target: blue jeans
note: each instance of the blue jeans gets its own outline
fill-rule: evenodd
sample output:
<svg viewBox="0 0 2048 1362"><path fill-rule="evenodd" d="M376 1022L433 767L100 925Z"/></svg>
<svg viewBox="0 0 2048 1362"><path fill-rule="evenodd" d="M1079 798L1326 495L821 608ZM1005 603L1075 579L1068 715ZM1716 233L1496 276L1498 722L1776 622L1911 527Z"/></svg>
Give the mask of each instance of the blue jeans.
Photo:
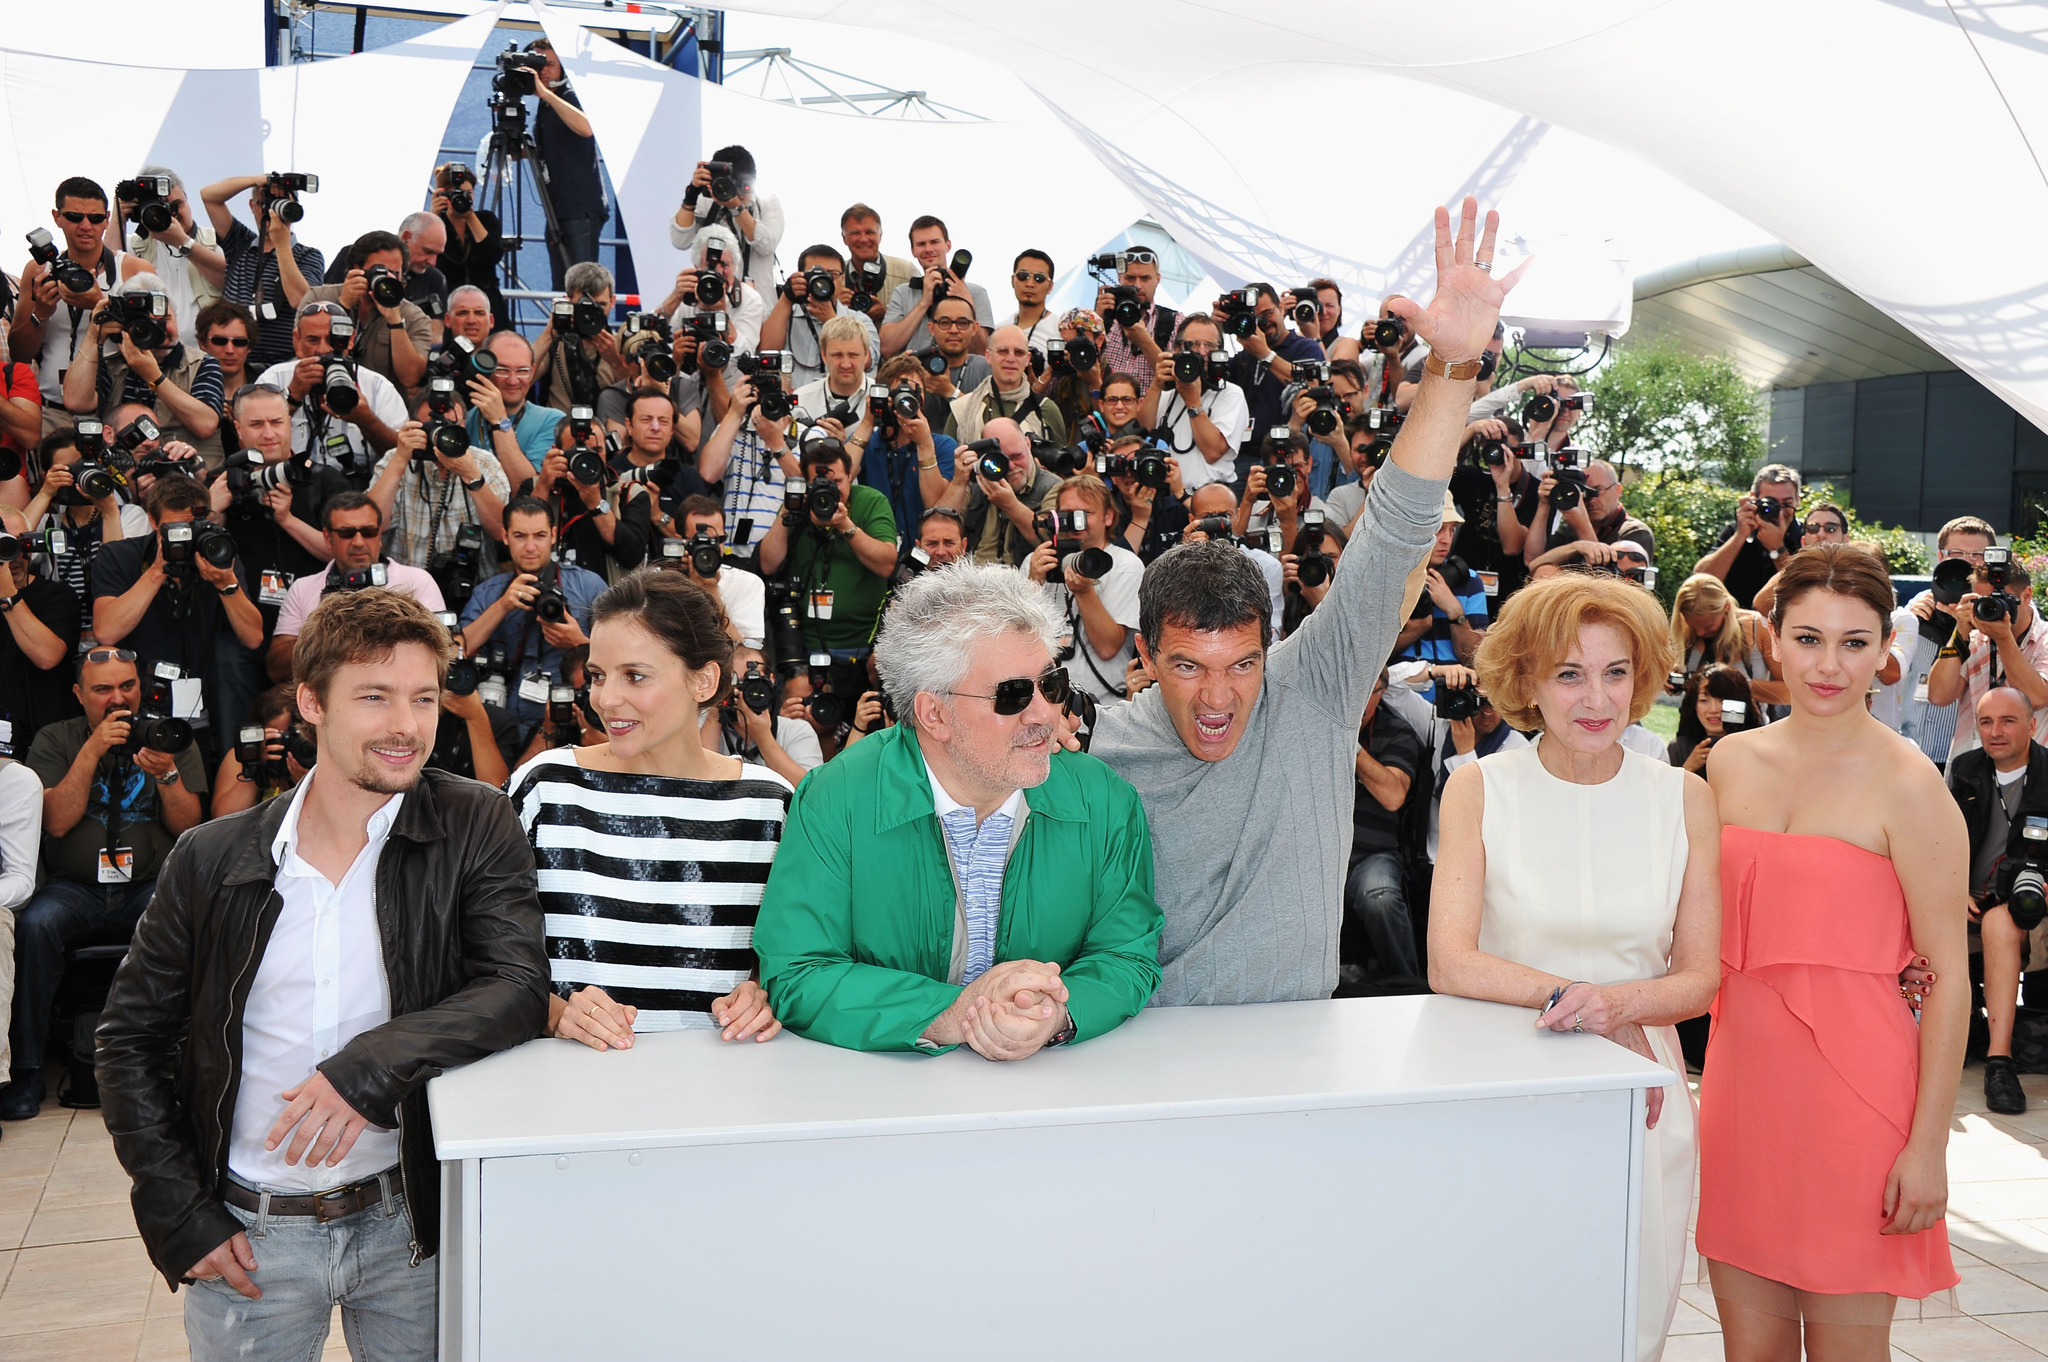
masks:
<svg viewBox="0 0 2048 1362"><path fill-rule="evenodd" d="M1384 971L1390 974L1413 977L1419 973L1414 933L1404 893L1404 875L1400 857L1393 852L1371 853L1353 863L1347 877L1345 896L1346 911L1357 916Z"/></svg>
<svg viewBox="0 0 2048 1362"><path fill-rule="evenodd" d="M246 1362L250 1359L289 1359L293 1362L319 1357L327 1339L333 1306L340 1304L345 1336L352 1357L380 1362L433 1361L437 1348L437 1259L429 1257L415 1267L410 1264L411 1225L394 1169L388 1202L324 1224L312 1216L264 1216L232 1206L226 1208L246 1228L258 1267L251 1277L263 1294L251 1301L219 1278L196 1283L186 1289L185 1325L192 1362Z"/></svg>
<svg viewBox="0 0 2048 1362"><path fill-rule="evenodd" d="M51 1008L64 971L66 951L79 946L128 943L153 894L155 879L129 885L98 885L52 877L15 916L16 972L10 1035L12 1070L17 1073L40 1070L47 1045Z"/></svg>

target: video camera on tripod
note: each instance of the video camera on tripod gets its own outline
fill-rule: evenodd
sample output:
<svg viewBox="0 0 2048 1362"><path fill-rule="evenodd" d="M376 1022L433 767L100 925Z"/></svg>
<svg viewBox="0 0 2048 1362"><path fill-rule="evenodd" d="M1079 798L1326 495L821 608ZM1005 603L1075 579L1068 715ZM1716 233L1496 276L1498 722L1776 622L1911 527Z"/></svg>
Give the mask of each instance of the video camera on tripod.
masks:
<svg viewBox="0 0 2048 1362"><path fill-rule="evenodd" d="M546 68L546 58L538 54L520 51L515 44L508 43L508 47L495 58L496 71L492 78L489 106L492 115L494 132L523 135L527 128L527 111L523 98L536 94L540 72Z"/></svg>

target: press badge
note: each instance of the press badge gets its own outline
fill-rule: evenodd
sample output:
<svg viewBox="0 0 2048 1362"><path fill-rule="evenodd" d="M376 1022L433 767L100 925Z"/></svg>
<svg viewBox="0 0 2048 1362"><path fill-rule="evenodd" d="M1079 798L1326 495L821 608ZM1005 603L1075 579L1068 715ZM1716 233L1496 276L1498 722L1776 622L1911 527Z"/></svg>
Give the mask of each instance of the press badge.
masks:
<svg viewBox="0 0 2048 1362"><path fill-rule="evenodd" d="M1914 690L1914 701L1924 704L1931 703L1929 696L1928 675L1924 673L1919 677Z"/></svg>
<svg viewBox="0 0 2048 1362"><path fill-rule="evenodd" d="M190 720L205 717L204 692L204 681L197 677L179 677L171 681L172 713L174 717Z"/></svg>
<svg viewBox="0 0 2048 1362"><path fill-rule="evenodd" d="M831 589L818 589L811 593L812 618L822 621L832 620L834 593Z"/></svg>
<svg viewBox="0 0 2048 1362"><path fill-rule="evenodd" d="M267 300L260 305L259 316L264 321L278 321L278 314L274 303Z"/></svg>
<svg viewBox="0 0 2048 1362"><path fill-rule="evenodd" d="M103 848L98 852L98 882L104 884L120 884L131 883L133 878L134 852L129 848L117 848L110 850Z"/></svg>
<svg viewBox="0 0 2048 1362"><path fill-rule="evenodd" d="M1481 570L1475 574L1481 582L1485 596L1490 598L1497 597L1499 590L1499 573Z"/></svg>
<svg viewBox="0 0 2048 1362"><path fill-rule="evenodd" d="M277 570L264 570L260 575L259 604L280 606L285 602L292 577Z"/></svg>
<svg viewBox="0 0 2048 1362"><path fill-rule="evenodd" d="M522 700L544 705L549 702L551 684L545 673L537 670L527 673L521 680L518 693Z"/></svg>

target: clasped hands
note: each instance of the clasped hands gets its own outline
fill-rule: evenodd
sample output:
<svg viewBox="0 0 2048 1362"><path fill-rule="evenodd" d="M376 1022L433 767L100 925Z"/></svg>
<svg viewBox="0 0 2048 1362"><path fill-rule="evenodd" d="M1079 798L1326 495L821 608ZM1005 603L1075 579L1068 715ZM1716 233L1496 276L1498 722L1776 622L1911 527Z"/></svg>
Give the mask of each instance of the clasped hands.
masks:
<svg viewBox="0 0 2048 1362"><path fill-rule="evenodd" d="M1030 960L1000 962L964 988L954 1003L932 1022L923 1038L942 1045L965 1044L986 1059L1000 1061L1023 1059L1038 1051L1067 1025L1068 989L1060 977L1060 965Z"/></svg>

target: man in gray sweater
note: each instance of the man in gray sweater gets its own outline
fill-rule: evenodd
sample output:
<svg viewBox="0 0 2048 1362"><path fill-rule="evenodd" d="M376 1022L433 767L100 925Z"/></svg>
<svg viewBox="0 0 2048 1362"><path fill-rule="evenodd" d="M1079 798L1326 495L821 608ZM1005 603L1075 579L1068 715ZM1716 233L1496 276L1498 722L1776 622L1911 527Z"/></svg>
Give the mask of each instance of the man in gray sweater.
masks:
<svg viewBox="0 0 2048 1362"><path fill-rule="evenodd" d="M1472 398L1478 358L1493 336L1503 298L1520 273L1490 277L1498 214L1488 213L1482 239L1474 200L1466 199L1454 243L1446 211L1437 210L1437 294L1426 309L1404 298L1390 304L1431 347L1422 384L1324 601L1292 637L1272 647L1268 594L1259 570L1232 545L1189 545L1170 551L1149 566L1141 591L1139 654L1156 683L1127 704L1104 707L1089 749L1132 783L1141 795L1153 836L1157 898L1165 914L1158 1005L1230 1004L1328 997L1336 986L1343 889L1351 832L1358 733L1374 678L1389 655L1415 594L1404 588L1432 545Z"/></svg>

